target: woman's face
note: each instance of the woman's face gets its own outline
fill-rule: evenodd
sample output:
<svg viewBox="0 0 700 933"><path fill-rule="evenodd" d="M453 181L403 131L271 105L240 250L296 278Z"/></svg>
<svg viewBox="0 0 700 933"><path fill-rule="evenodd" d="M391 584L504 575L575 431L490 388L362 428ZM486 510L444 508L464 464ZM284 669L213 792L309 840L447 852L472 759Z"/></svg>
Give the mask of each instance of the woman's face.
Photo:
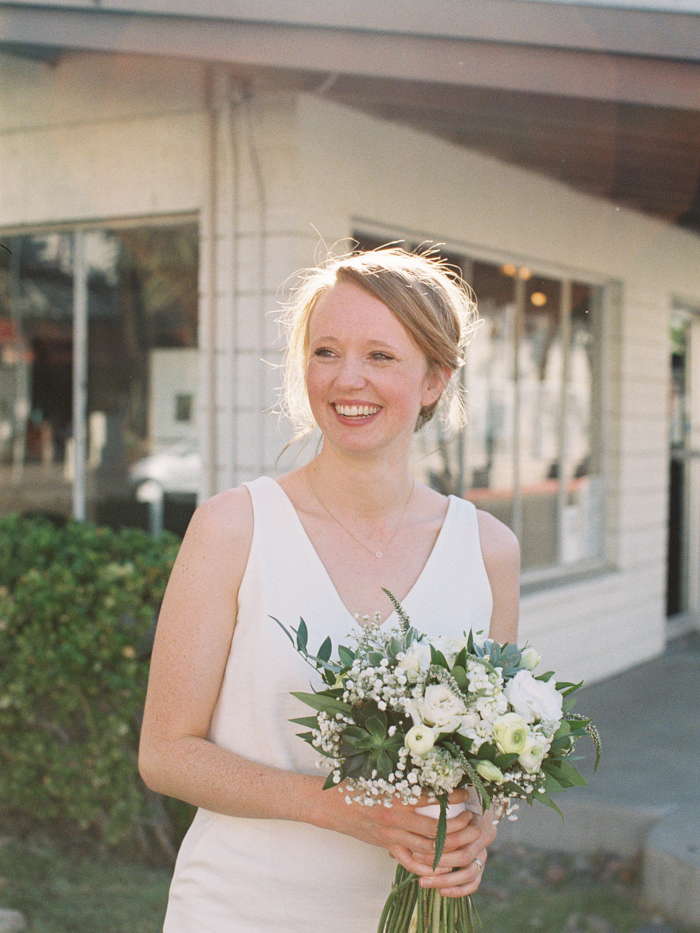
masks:
<svg viewBox="0 0 700 933"><path fill-rule="evenodd" d="M310 316L306 383L310 405L315 420L327 441L349 452L361 453L393 448L397 443L407 449L422 407L434 403L444 387L441 375L429 367L424 354L400 322L383 302L353 284L341 282L324 292Z"/></svg>

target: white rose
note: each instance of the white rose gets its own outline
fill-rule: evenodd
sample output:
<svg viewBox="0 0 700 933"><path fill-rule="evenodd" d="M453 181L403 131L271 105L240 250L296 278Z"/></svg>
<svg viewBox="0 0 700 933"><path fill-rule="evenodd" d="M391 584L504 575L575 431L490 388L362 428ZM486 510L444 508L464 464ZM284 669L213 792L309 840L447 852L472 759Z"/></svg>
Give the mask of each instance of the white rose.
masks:
<svg viewBox="0 0 700 933"><path fill-rule="evenodd" d="M562 715L562 697L553 684L535 679L530 671L524 670L517 673L514 678L507 683L504 692L514 712L518 713L527 723L543 720L549 722L558 722Z"/></svg>
<svg viewBox="0 0 700 933"><path fill-rule="evenodd" d="M535 669L539 664L541 660L541 657L533 647L529 646L524 648L521 654L521 663L524 668L531 671Z"/></svg>
<svg viewBox="0 0 700 933"><path fill-rule="evenodd" d="M438 732L452 732L457 730L461 723L461 719L467 711L464 703L446 684L435 684L427 687L424 696L415 699L406 704L406 710L413 719L415 725L424 724L432 727Z"/></svg>
<svg viewBox="0 0 700 933"><path fill-rule="evenodd" d="M519 755L518 760L521 765L527 772L532 773L539 771L545 754L545 748L531 736L529 736L523 749Z"/></svg>
<svg viewBox="0 0 700 933"><path fill-rule="evenodd" d="M414 725L406 734L404 741L405 746L414 754L420 756L427 754L433 748L436 738L435 733L428 726L422 725Z"/></svg>
<svg viewBox="0 0 700 933"><path fill-rule="evenodd" d="M420 676L428 670L431 662L431 655L429 643L414 642L398 660L398 667L404 670L409 681L414 682L418 680Z"/></svg>

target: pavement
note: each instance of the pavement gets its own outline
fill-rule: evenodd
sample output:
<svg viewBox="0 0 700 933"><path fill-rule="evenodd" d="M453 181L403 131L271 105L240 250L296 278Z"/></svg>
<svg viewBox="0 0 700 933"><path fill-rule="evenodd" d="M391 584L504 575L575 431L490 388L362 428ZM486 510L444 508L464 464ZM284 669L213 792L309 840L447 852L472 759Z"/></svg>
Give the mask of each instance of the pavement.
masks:
<svg viewBox="0 0 700 933"><path fill-rule="evenodd" d="M521 806L516 822L503 822L498 840L569 852L603 852L641 858L644 902L679 924L700 927L700 631L671 642L662 656L616 676L576 691L576 711L591 717L602 738L603 756L598 771L593 772L594 749L588 738L580 741L576 751L587 759L576 764L589 784L584 788L571 789L555 798L565 816L565 821L545 806Z"/></svg>

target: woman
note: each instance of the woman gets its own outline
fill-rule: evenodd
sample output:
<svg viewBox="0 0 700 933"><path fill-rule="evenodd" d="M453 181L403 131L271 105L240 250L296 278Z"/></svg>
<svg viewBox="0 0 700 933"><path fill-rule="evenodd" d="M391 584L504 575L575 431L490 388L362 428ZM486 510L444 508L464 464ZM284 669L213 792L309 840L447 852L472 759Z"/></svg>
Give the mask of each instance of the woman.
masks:
<svg viewBox="0 0 700 933"><path fill-rule="evenodd" d="M398 861L448 898L475 892L495 830L491 816L465 812L451 820L440 866L431 869L436 821L410 806L372 807L346 803L345 794L323 789L314 751L297 737L289 720L308 712L289 692L308 689L309 671L271 616L290 626L305 618L312 649L329 634L336 646L360 619L377 615L383 624L396 622L384 586L401 601L416 627L431 634L486 630L499 642L517 640L519 549L512 533L497 520L456 496L447 498L413 480L408 467L411 436L442 404L453 419L460 406L455 379L472 325L473 305L437 260L392 249L348 256L310 274L287 311L290 334L286 371L286 406L298 426L318 425L323 437L313 461L275 480L266 477L211 498L194 515L172 573L157 630L143 726L140 765L145 782L154 790L186 800L200 808L180 851L164 926L167 933L283 933L368 933L375 930ZM449 798L455 802L468 798L461 789Z"/></svg>

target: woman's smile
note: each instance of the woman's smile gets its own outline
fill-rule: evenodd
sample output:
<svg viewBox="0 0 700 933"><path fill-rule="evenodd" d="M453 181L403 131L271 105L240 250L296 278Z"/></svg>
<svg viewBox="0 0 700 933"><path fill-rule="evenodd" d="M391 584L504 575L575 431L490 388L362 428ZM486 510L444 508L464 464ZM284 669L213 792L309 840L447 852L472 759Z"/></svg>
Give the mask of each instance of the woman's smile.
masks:
<svg viewBox="0 0 700 933"><path fill-rule="evenodd" d="M381 406L356 404L345 404L336 402L332 404L338 414L346 418L363 420L377 413L381 408Z"/></svg>

